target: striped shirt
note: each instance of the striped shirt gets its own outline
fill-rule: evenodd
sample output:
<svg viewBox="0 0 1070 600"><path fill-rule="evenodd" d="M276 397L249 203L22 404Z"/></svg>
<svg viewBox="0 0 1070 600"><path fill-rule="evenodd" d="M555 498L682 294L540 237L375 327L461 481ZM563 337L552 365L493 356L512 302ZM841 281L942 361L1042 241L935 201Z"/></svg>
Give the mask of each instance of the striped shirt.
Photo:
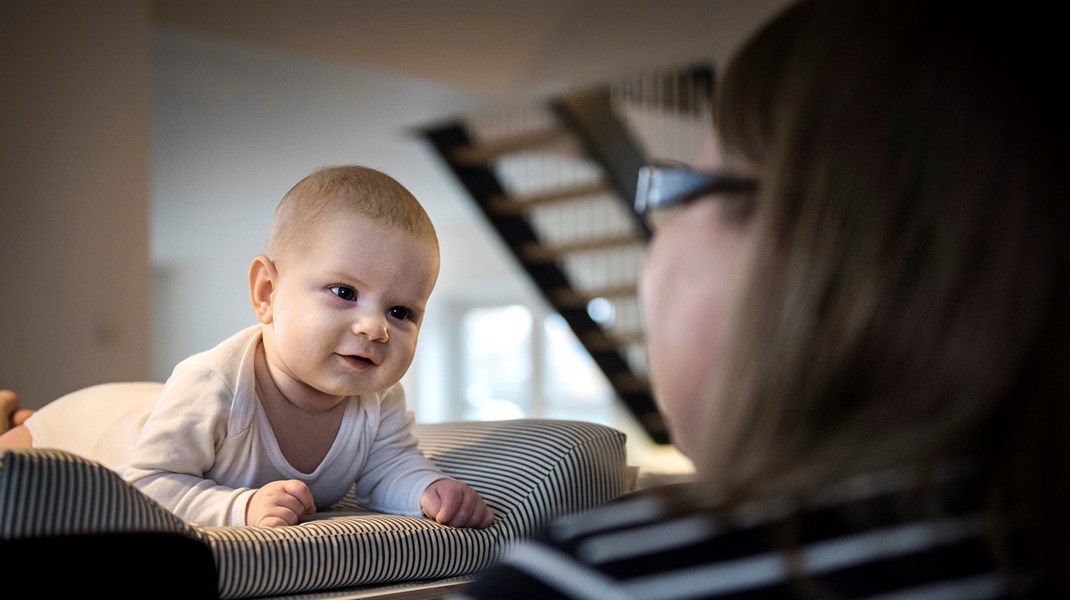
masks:
<svg viewBox="0 0 1070 600"><path fill-rule="evenodd" d="M796 502L772 501L748 504L729 513L695 502L681 504L681 488L637 494L588 512L558 520L540 538L516 546L496 565L463 590L460 598L473 600L584 599L596 600L635 599L639 600L787 598L808 597L949 600L1011 597L1009 580L996 567L986 545L978 482L972 477L941 481L934 489L900 476L863 477L834 488L803 511Z"/></svg>

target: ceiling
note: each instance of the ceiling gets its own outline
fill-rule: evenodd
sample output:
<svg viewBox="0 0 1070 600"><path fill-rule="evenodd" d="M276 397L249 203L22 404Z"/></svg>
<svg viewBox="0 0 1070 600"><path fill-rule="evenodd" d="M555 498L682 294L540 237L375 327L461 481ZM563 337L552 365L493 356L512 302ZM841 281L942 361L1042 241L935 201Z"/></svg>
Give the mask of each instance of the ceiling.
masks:
<svg viewBox="0 0 1070 600"><path fill-rule="evenodd" d="M492 94L513 95L550 92L643 71L721 57L762 20L787 2L778 0L502 0L150 0L154 23L196 34L222 38L335 62L431 79Z"/></svg>

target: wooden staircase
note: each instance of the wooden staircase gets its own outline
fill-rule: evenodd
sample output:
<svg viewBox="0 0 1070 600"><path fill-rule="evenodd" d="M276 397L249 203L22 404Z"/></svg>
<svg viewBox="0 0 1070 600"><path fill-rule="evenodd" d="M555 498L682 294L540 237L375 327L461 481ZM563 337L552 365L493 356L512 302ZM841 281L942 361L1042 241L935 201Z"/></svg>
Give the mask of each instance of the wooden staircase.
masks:
<svg viewBox="0 0 1070 600"><path fill-rule="evenodd" d="M624 404L655 443L669 443L668 433L653 400L647 374L644 324L635 291L649 233L632 209L638 169L651 158L691 160L709 135L713 76L711 67L700 66L635 77L535 104L433 125L421 131L465 189L551 306L564 318ZM611 318L591 309L593 303L612 307Z"/></svg>

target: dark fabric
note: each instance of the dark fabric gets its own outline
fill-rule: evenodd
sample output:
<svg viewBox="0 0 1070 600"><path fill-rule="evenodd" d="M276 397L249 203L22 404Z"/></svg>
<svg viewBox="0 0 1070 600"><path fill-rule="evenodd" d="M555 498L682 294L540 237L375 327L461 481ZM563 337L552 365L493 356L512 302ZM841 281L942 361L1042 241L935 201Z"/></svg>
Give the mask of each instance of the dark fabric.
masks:
<svg viewBox="0 0 1070 600"><path fill-rule="evenodd" d="M216 569L211 551L205 543L180 534L153 532L129 532L74 535L0 541L0 554L3 558L8 590L17 582L27 596L47 598L99 597L112 599L131 598L179 598L193 600L218 598Z"/></svg>
<svg viewBox="0 0 1070 600"><path fill-rule="evenodd" d="M463 597L484 600L644 598L648 599L857 598L861 597L928 598L978 598L1049 597L1050 591L1019 587L1028 581L1027 570L1018 570L1013 581L995 565L989 550L976 477L954 477L935 486L915 481L903 487L903 480L872 480L805 503L781 498L724 512L699 501L686 501L681 487L636 494L593 510L559 520L537 538L519 547L462 591Z"/></svg>

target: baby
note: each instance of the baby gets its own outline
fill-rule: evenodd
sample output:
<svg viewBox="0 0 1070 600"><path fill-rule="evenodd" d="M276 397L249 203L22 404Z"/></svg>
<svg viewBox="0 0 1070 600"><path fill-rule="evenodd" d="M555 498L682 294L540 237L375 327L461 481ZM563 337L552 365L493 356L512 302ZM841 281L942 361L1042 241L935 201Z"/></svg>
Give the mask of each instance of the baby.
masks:
<svg viewBox="0 0 1070 600"><path fill-rule="evenodd" d="M433 225L418 201L400 183L380 172L356 165L321 169L299 182L284 196L275 213L264 254L253 259L249 274L250 297L259 323L178 364L156 398L143 409L111 407L87 424L85 407L73 407L73 396L52 402L0 437L0 446L64 447L64 438L120 431L116 417L139 431L121 471L127 481L185 520L206 525L289 525L340 500L355 482L358 499L377 510L412 516L424 515L446 525L483 528L493 523L494 513L472 488L443 474L419 452L411 431L413 422L400 381L413 359L424 311L439 271L438 243Z"/></svg>

